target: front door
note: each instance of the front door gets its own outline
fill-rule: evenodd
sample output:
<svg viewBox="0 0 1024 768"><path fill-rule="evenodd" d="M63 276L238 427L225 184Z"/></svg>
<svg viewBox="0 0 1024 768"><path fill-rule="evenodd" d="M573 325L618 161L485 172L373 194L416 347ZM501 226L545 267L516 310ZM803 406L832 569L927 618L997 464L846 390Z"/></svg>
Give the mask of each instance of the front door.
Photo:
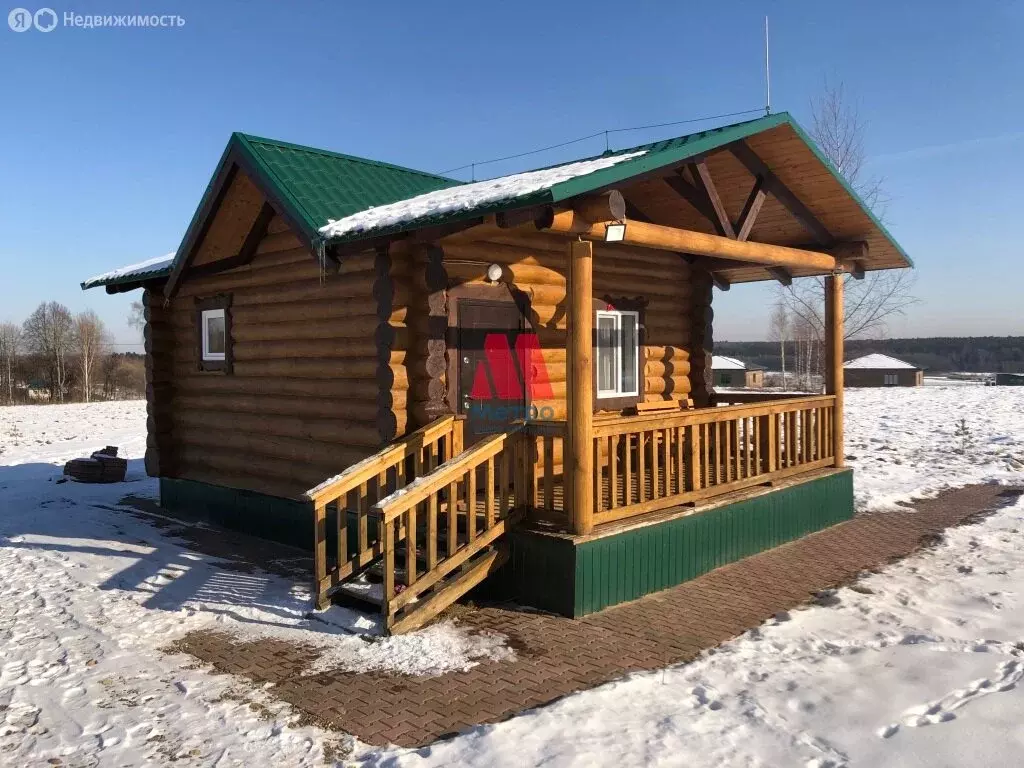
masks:
<svg viewBox="0 0 1024 768"><path fill-rule="evenodd" d="M487 435L504 432L512 422L526 418L527 399L522 356L517 343L523 330L523 317L518 307L513 302L460 299L458 305L458 369L459 393L458 412L466 417L464 438L466 446Z"/></svg>

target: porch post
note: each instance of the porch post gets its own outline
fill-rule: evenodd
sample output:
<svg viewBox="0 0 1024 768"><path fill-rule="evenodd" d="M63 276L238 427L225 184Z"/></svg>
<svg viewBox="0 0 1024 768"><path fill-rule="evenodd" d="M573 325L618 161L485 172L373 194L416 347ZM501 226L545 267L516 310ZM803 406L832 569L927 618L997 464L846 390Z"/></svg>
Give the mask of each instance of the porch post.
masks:
<svg viewBox="0 0 1024 768"><path fill-rule="evenodd" d="M844 355L844 275L840 273L825 277L825 320L826 342L826 394L835 395L835 403L833 419L833 448L836 467L845 466L844 453L844 373L843 369Z"/></svg>
<svg viewBox="0 0 1024 768"><path fill-rule="evenodd" d="M594 497L593 491L593 369L592 244L588 241L574 241L569 244L568 263L569 281L567 327L567 436L564 460L565 492L574 534L587 534L593 530Z"/></svg>

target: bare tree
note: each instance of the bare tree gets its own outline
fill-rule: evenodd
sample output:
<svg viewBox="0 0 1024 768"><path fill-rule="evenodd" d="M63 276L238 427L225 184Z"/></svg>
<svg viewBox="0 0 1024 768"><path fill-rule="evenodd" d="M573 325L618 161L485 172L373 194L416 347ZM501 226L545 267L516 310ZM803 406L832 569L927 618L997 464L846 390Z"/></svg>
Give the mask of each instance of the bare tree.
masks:
<svg viewBox="0 0 1024 768"><path fill-rule="evenodd" d="M144 332L145 322L145 315L144 306L142 301L132 301L127 321L129 326L137 330L140 334Z"/></svg>
<svg viewBox="0 0 1024 768"><path fill-rule="evenodd" d="M822 94L811 102L812 118L811 136L825 155L868 206L881 218L886 204L882 178L868 175L865 168L864 136L868 125L860 116L857 104L847 96L844 85L833 86L826 81ZM888 319L902 313L917 300L913 295L914 276L909 270L883 270L868 273L863 280L855 280L850 274L844 274L844 338L860 338L884 335ZM778 286L779 297L791 315L809 323L814 332L816 344L819 348L824 338L824 278L795 279L790 286Z"/></svg>
<svg viewBox="0 0 1024 768"><path fill-rule="evenodd" d="M821 95L811 100L812 122L810 133L815 142L829 160L861 198L880 217L889 200L884 193L884 178L877 176L869 176L865 171L864 137L867 130L867 123L860 115L858 102L847 95L844 84L832 85L826 78Z"/></svg>
<svg viewBox="0 0 1024 768"><path fill-rule="evenodd" d="M83 402L90 402L97 374L102 360L109 354L110 342L104 323L93 310L87 310L77 315L74 320L74 338Z"/></svg>
<svg viewBox="0 0 1024 768"><path fill-rule="evenodd" d="M812 389L812 377L815 371L814 364L816 357L816 349L820 343L815 327L808 319L800 315L796 315L792 322L792 334L795 349L794 372L797 388L804 390Z"/></svg>
<svg viewBox="0 0 1024 768"><path fill-rule="evenodd" d="M2 323L0 327L0 387L4 391L7 404L14 404L14 380L17 358L21 342L21 327L14 323Z"/></svg>
<svg viewBox="0 0 1024 768"><path fill-rule="evenodd" d="M40 356L46 367L49 383L51 401L63 402L67 381L67 357L73 345L74 332L72 315L65 305L53 301L41 303L25 322L23 328L24 339L27 348Z"/></svg>
<svg viewBox="0 0 1024 768"><path fill-rule="evenodd" d="M776 303L769 320L769 339L780 343L780 352L782 379L782 386L784 390L787 386L786 353L786 344L789 339L790 331L790 317L785 304L781 301Z"/></svg>

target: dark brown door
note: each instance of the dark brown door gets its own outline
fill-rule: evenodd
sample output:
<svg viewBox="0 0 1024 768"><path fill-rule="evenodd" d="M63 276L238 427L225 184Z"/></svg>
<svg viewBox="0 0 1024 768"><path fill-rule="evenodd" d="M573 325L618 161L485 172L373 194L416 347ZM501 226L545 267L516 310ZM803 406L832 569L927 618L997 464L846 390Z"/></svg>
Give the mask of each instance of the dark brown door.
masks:
<svg viewBox="0 0 1024 768"><path fill-rule="evenodd" d="M526 418L527 405L523 371L517 348L517 340L523 331L523 318L517 306L510 302L461 299L458 305L458 369L459 391L458 412L466 416L464 441L468 445L484 436L505 431L512 422Z"/></svg>

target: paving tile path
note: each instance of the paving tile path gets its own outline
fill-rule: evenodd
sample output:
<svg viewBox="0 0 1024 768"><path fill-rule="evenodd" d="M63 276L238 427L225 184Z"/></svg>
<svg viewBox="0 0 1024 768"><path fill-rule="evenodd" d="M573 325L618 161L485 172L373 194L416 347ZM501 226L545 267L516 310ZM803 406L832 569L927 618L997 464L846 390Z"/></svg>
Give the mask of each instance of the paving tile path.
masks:
<svg viewBox="0 0 1024 768"><path fill-rule="evenodd" d="M812 599L816 592L854 580L861 571L879 568L935 540L945 528L969 522L972 517L1005 504L1018 493L999 486L984 485L952 490L901 511L866 515L724 567L676 587L576 620L491 606L459 612L459 620L468 627L504 633L518 652L515 662L485 662L467 672L428 678L337 672L301 677L316 654L275 640L240 642L229 636L204 632L191 634L176 646L226 672L261 682L275 682L274 692L320 724L350 733L369 744L423 745L471 726L499 721L515 714L636 671L656 669L693 659L701 652L762 623L767 618Z"/></svg>

